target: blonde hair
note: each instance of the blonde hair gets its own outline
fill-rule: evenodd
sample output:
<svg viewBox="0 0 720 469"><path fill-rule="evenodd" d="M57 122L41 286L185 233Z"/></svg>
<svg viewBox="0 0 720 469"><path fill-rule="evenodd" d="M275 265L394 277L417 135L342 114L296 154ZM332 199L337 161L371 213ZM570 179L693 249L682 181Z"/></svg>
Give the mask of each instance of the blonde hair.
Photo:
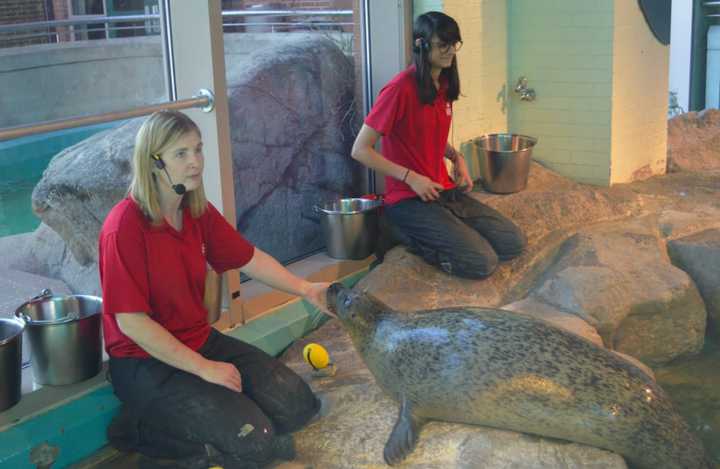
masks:
<svg viewBox="0 0 720 469"><path fill-rule="evenodd" d="M155 225L163 222L163 215L160 208L158 194L158 188L153 171L156 166L153 155L158 155L174 144L183 136L191 132L196 132L199 137L201 133L196 123L186 115L178 111L164 110L152 114L143 124L136 135L133 159L133 175L128 192L144 213ZM202 183L197 189L188 192L183 195L182 206L189 207L192 216L197 217L204 213L207 207L207 200Z"/></svg>

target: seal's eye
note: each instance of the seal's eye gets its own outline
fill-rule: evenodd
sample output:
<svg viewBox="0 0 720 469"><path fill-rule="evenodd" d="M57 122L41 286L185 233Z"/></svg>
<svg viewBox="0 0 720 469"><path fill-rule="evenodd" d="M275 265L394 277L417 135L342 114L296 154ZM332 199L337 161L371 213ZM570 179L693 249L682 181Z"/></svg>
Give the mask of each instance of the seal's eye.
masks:
<svg viewBox="0 0 720 469"><path fill-rule="evenodd" d="M343 304L344 307L349 307L352 303L352 298L349 296L348 296L344 299Z"/></svg>

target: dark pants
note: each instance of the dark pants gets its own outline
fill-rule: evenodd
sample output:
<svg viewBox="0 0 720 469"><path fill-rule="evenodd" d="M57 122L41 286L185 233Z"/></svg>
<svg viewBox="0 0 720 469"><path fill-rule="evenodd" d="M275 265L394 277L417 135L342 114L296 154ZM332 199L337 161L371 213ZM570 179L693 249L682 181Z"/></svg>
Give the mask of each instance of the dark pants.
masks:
<svg viewBox="0 0 720 469"><path fill-rule="evenodd" d="M511 259L520 255L526 245L526 238L519 228L511 221L495 210L456 189L441 192L438 200L431 202L424 202L417 198L408 199L385 208L387 217L394 230L396 239L407 246L411 252L420 256L428 263L439 268L449 274L467 278L484 278L492 274L499 262Z"/></svg>
<svg viewBox="0 0 720 469"><path fill-rule="evenodd" d="M259 349L213 330L207 341L199 351L203 356L211 360L233 363L241 373L243 392L238 393L224 387L207 382L194 375L177 369L155 359L110 358L110 374L115 393L123 403L123 409L110 426L108 432L110 443L122 450L137 451L148 456L159 458L188 459L207 457L209 451L219 453L218 461L205 461L204 468L210 463L223 465L226 469L259 467L273 458L272 449L276 435L294 431L302 427L319 410L320 404L306 383L296 374L280 362Z"/></svg>

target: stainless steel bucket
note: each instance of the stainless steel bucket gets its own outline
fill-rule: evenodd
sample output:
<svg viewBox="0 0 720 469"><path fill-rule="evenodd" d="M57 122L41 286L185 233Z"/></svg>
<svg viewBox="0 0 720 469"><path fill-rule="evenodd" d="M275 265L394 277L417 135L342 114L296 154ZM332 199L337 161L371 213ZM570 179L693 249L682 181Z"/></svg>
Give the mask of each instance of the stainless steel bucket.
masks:
<svg viewBox="0 0 720 469"><path fill-rule="evenodd" d="M0 318L0 411L6 410L18 403L21 397L22 341L22 335L25 326L23 322L14 318Z"/></svg>
<svg viewBox="0 0 720 469"><path fill-rule="evenodd" d="M495 193L511 193L518 192L526 188L533 146L537 143L537 138L516 134L488 134L474 140L479 160L480 173L482 178L482 184L487 191Z"/></svg>
<svg viewBox="0 0 720 469"><path fill-rule="evenodd" d="M344 198L327 203L322 206L315 206L315 211L321 214L321 224L325 237L328 256L338 259L344 259L359 260L364 259L373 254L379 233L378 216L378 209L382 205L382 201L359 198Z"/></svg>
<svg viewBox="0 0 720 469"><path fill-rule="evenodd" d="M97 297L83 295L55 296L47 289L43 294L23 304L16 310L15 315L26 322L26 333L31 345L33 375L37 383L48 385L62 385L76 383L90 378L99 373L102 364L101 335L101 321L102 299Z"/></svg>

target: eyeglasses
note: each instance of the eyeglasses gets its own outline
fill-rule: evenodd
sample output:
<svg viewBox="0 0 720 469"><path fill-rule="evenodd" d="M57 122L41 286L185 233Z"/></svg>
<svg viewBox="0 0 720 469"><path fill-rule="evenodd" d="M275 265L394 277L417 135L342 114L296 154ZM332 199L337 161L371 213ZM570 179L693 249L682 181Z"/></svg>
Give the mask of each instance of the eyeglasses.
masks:
<svg viewBox="0 0 720 469"><path fill-rule="evenodd" d="M449 43L442 41L432 41L431 44L436 47L441 53L445 54L449 53L451 48L456 52L462 48L463 43L462 41L458 41L454 43Z"/></svg>

